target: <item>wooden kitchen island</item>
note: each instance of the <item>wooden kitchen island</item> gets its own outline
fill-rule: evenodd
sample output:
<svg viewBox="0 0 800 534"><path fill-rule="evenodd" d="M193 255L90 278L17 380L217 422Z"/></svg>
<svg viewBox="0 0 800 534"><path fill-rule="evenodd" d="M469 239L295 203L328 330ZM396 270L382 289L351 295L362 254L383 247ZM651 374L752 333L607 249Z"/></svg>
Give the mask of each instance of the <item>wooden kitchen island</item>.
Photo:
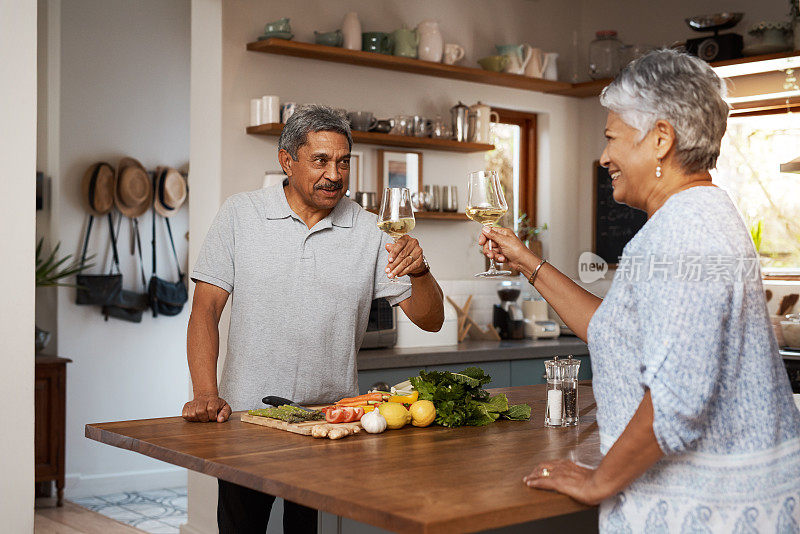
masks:
<svg viewBox="0 0 800 534"><path fill-rule="evenodd" d="M320 533L370 529L347 529L347 518L392 531L428 533L475 532L548 519L542 523L553 529L555 518L569 514L560 531L580 532L570 518L591 523L593 513L573 514L591 509L557 493L526 488L521 479L540 461L561 457L594 467L601 459L592 388L585 384L579 387L580 426L569 428L543 429L545 385L492 389L491 393L505 393L512 404L527 403L532 407L532 419L526 422L500 421L484 427L445 428L437 426L418 428L411 426L374 435L363 433L340 440L317 439L240 422L240 413L235 413L227 423L187 423L179 417L85 425L88 438L291 500L321 510ZM524 526L526 532L537 531L535 523Z"/></svg>

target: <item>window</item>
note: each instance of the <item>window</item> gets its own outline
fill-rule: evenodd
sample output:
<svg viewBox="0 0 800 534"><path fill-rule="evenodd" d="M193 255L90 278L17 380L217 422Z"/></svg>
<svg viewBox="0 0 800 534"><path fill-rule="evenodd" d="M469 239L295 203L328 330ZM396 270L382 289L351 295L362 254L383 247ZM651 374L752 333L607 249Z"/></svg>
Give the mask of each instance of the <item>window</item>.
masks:
<svg viewBox="0 0 800 534"><path fill-rule="evenodd" d="M734 117L729 118L727 132L722 142L721 151L716 170L712 172L713 182L726 190L737 205L752 235L761 259L762 271L765 276L800 275L800 174L780 173L780 165L800 156L800 113L785 113L769 115Z"/></svg>
<svg viewBox="0 0 800 534"><path fill-rule="evenodd" d="M531 224L536 223L536 115L512 110L492 108L498 115L498 122L492 122L490 128L491 141L495 146L494 150L486 153L487 169L498 171L509 208L508 213L499 221L499 225L517 230L519 217L523 213L527 214Z"/></svg>

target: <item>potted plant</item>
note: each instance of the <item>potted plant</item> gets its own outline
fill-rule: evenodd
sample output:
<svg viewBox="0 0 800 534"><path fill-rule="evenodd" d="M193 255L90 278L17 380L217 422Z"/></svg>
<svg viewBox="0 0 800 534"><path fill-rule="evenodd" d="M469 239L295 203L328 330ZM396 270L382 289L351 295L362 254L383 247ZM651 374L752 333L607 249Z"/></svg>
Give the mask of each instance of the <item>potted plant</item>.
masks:
<svg viewBox="0 0 800 534"><path fill-rule="evenodd" d="M542 243L539 239L539 236L548 229L547 222L540 226L537 226L531 221L526 213L522 212L517 220L518 226L518 236L528 248L541 258L543 253L542 247Z"/></svg>
<svg viewBox="0 0 800 534"><path fill-rule="evenodd" d="M44 237L37 242L35 258L35 287L79 287L75 284L65 283L63 280L79 273L83 270L93 266L89 263L81 265L79 260L73 259L71 253L59 259L57 255L61 243L56 244L53 250L44 257ZM51 333L37 327L35 329L35 344L37 353L44 349L51 337ZM93 256L87 259L92 260Z"/></svg>

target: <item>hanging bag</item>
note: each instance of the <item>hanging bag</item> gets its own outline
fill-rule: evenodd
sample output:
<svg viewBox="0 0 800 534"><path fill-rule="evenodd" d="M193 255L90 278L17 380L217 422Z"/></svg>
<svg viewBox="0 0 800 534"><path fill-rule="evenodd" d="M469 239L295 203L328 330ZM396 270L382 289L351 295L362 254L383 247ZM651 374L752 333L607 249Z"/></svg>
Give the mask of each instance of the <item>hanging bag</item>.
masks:
<svg viewBox="0 0 800 534"><path fill-rule="evenodd" d="M119 299L122 289L122 276L120 271L111 213L107 213L107 217L112 243L113 257L114 261L107 275L90 275L80 274L76 276L77 293L76 298L76 305L98 305L103 306L112 304ZM90 216L87 227L80 264L82 269L85 262L88 245L94 218L94 214ZM117 274L112 274L114 266L116 266Z"/></svg>
<svg viewBox="0 0 800 534"><path fill-rule="evenodd" d="M106 320L111 317L136 323L142 322L143 311L149 307L149 294L122 289L118 299L115 303L111 305L103 306L103 313ZM147 282L144 272L140 238L137 219L132 217L131 222L134 229L134 235L138 252L141 278L143 287L147 289ZM119 237L119 225L117 235Z"/></svg>
<svg viewBox="0 0 800 534"><path fill-rule="evenodd" d="M183 273L180 268L180 263L177 255L170 224L168 218L164 218L168 232L171 246L176 263L178 276L178 282L168 282L156 276L156 214L154 209L153 214L152 253L152 274L149 285L150 306L155 318L160 314L170 316L178 315L188 299L188 295Z"/></svg>

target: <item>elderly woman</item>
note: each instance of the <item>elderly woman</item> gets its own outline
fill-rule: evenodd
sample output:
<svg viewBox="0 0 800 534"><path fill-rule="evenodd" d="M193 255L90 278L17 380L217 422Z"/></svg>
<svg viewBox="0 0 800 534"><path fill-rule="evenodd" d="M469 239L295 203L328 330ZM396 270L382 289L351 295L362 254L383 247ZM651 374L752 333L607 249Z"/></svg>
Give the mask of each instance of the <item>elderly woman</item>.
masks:
<svg viewBox="0 0 800 534"><path fill-rule="evenodd" d="M609 169L616 201L646 211L649 220L626 246L611 286L604 300L592 295L522 245L510 229L486 229L479 239L485 254L520 270L590 349L603 461L594 470L562 460L544 462L523 480L530 487L560 491L584 503L600 504L600 527L602 532L798 532L800 489L800 420L770 325L754 245L736 208L724 191L712 185L709 169L715 166L729 111L723 99L724 85L706 63L692 56L665 50L651 53L631 63L603 93L600 102L608 109L602 165Z"/></svg>

